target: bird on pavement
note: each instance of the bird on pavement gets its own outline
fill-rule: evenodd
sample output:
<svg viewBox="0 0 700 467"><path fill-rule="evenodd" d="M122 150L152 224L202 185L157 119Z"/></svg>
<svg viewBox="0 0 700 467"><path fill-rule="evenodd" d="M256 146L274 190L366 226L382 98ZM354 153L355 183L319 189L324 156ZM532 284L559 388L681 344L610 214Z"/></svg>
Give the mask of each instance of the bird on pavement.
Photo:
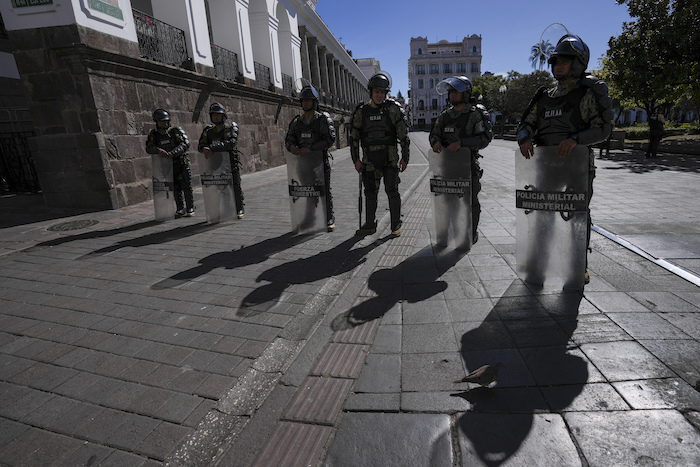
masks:
<svg viewBox="0 0 700 467"><path fill-rule="evenodd" d="M485 365L473 371L463 378L459 380L454 381L454 383L461 383L466 382L477 383L482 386L487 386L495 381L501 368L505 366L504 364L500 362L494 365Z"/></svg>

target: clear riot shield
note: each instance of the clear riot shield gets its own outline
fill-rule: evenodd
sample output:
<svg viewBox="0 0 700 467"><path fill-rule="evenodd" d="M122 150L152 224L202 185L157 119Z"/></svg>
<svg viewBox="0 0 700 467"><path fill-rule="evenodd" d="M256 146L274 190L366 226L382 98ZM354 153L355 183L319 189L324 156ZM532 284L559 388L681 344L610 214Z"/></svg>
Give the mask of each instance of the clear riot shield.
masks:
<svg viewBox="0 0 700 467"><path fill-rule="evenodd" d="M450 246L464 250L470 250L472 243L472 198L471 175L471 151L467 148L462 148L455 152L450 152L444 148L440 154L431 153L430 166L433 175L430 181L430 190L434 195L434 208L436 235L436 244L443 247Z"/></svg>
<svg viewBox="0 0 700 467"><path fill-rule="evenodd" d="M588 226L587 212L588 194L589 160L588 147L576 146L570 155L561 159L556 155L557 146L535 147L534 156L528 160L517 149L515 154L516 184L516 229L517 233L516 248L517 273L524 280L531 283L576 290L583 289L586 264L586 246Z"/></svg>
<svg viewBox="0 0 700 467"><path fill-rule="evenodd" d="M323 151L312 151L303 156L298 156L288 152L286 157L287 163L289 196L292 228L292 232L303 234L325 231L326 225L325 181Z"/></svg>
<svg viewBox="0 0 700 467"><path fill-rule="evenodd" d="M174 195L173 168L173 163L171 159L162 156L155 153L152 157L152 179L155 220L159 222L174 219L176 207Z"/></svg>
<svg viewBox="0 0 700 467"><path fill-rule="evenodd" d="M230 163L230 158L228 152L215 152L207 159L202 153L198 154L198 163L201 173L200 177L207 219L209 223L215 223L227 221L235 217L237 213L235 205L234 196L233 180Z"/></svg>

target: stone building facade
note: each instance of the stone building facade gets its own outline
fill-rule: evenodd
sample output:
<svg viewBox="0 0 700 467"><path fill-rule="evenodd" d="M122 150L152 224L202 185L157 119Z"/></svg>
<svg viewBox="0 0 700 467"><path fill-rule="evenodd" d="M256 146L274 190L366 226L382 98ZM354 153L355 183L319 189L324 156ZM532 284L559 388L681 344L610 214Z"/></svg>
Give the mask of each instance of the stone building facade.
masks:
<svg viewBox="0 0 700 467"><path fill-rule="evenodd" d="M357 103L367 98L366 79L346 49L338 42L315 12L315 2L300 0L66 0L13 0L0 3L0 10L21 82L35 136L27 138L47 206L112 209L151 199L151 157L144 152L145 136L153 126L151 115L155 108L165 108L171 112L174 125L183 126L194 146L204 125L209 123L208 106L215 101L223 104L240 127L239 147L244 173L285 164L283 139L289 122L300 111L294 84L303 80L313 83L321 93L321 108L329 112L338 126L338 147L346 145L344 127Z"/></svg>
<svg viewBox="0 0 700 467"><path fill-rule="evenodd" d="M450 42L443 40L436 43L429 43L427 38L419 37L410 39L409 78L410 113L412 125L419 128L431 125L446 105L447 96L442 96L437 93L435 87L439 82L448 77L458 75L462 75L472 79L481 75L481 36L474 34L458 42Z"/></svg>

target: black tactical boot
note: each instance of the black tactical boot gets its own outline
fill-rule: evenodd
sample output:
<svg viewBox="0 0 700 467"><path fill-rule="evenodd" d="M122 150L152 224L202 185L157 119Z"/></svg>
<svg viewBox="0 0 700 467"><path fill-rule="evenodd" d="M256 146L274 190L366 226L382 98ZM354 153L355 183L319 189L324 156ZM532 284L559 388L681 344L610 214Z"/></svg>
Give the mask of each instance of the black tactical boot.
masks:
<svg viewBox="0 0 700 467"><path fill-rule="evenodd" d="M370 235L376 233L377 229L377 222L376 220L373 222L367 222L363 225L357 230L356 231L356 235L359 236L365 236Z"/></svg>
<svg viewBox="0 0 700 467"><path fill-rule="evenodd" d="M376 199L369 199L369 197L366 201L366 222L356 231L356 235L360 236L364 236L369 235L376 233L377 227L376 213L378 202Z"/></svg>

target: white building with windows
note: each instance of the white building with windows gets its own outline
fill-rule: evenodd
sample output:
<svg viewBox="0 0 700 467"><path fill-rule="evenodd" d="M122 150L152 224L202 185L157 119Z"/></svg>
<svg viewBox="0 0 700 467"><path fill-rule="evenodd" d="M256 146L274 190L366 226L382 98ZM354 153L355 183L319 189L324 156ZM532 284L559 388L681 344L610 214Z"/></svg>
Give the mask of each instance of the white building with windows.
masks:
<svg viewBox="0 0 700 467"><path fill-rule="evenodd" d="M421 37L411 38L410 44L411 54L409 60L409 89L411 122L413 126L420 127L433 124L440 112L446 107L447 96L442 96L437 93L435 87L442 80L453 75L462 75L472 79L481 75L481 36L474 34L458 42L450 42L443 40L436 43L429 43L427 38Z"/></svg>

